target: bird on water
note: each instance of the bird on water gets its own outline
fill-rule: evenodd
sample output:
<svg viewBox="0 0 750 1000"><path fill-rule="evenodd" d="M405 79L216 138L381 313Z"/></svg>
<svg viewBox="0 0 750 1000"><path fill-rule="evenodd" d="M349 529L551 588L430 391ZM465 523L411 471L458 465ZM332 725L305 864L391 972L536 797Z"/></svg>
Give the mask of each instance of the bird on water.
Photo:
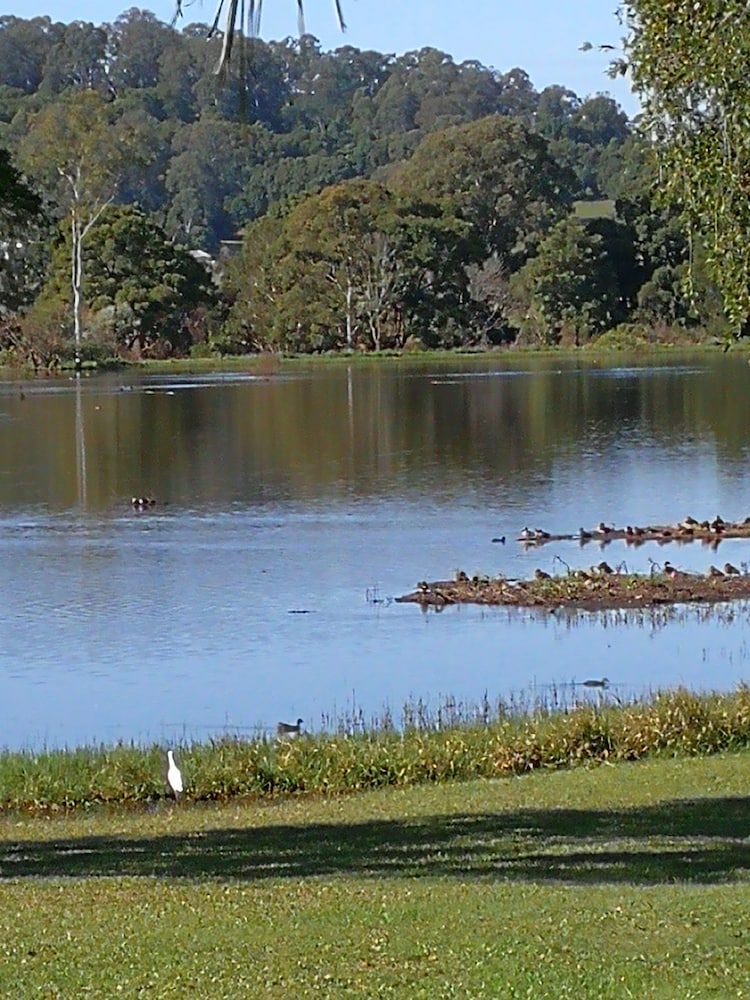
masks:
<svg viewBox="0 0 750 1000"><path fill-rule="evenodd" d="M298 718L296 724L281 722L277 723L277 737L288 738L298 735L302 732L303 719Z"/></svg>
<svg viewBox="0 0 750 1000"><path fill-rule="evenodd" d="M167 751L168 768L167 773L167 781L174 795L175 800L179 801L184 789L182 774L174 759L174 754L172 748Z"/></svg>

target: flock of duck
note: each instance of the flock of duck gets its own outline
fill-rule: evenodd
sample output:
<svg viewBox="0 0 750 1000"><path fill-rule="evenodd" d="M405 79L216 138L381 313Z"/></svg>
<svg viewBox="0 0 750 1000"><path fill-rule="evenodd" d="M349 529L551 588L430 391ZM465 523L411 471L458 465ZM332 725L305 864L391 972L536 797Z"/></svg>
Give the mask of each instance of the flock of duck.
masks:
<svg viewBox="0 0 750 1000"><path fill-rule="evenodd" d="M143 510L157 506L157 500L151 497L144 496L142 497L132 497L131 501L131 505L134 510Z"/></svg>
<svg viewBox="0 0 750 1000"><path fill-rule="evenodd" d="M661 564L650 558L651 573L630 573L623 563L613 567L606 559L588 568L573 569L567 566L567 573L557 576L540 568L535 569L531 580L513 580L503 577L469 576L461 570L457 571L453 580L418 583L416 592L397 599L438 607L463 602L528 606L561 604L593 608L609 608L698 601L712 602L750 598L750 570L747 563L712 565L704 572L679 569L667 559ZM661 544L700 540L716 550L721 540L728 538L750 538L750 516L741 521L727 520L718 515L711 520L700 521L689 515L676 524L619 527L601 522L595 527L568 534L555 534L542 528L530 529L526 526L517 537L525 547L534 548L555 540L578 540L582 545L591 540L599 542L602 546L619 538L630 544L651 541ZM563 565L568 566L560 557L556 556Z"/></svg>
<svg viewBox="0 0 750 1000"><path fill-rule="evenodd" d="M525 526L516 539L526 545L541 545L550 541L579 540L582 545L592 540L603 544L620 539L633 544L655 541L661 543L699 540L717 547L721 539L750 537L750 516L740 522L728 521L718 515L711 520L699 520L689 515L674 525L629 525L620 528L600 521L596 527L589 529L582 527L575 533L554 534L541 528L531 529Z"/></svg>

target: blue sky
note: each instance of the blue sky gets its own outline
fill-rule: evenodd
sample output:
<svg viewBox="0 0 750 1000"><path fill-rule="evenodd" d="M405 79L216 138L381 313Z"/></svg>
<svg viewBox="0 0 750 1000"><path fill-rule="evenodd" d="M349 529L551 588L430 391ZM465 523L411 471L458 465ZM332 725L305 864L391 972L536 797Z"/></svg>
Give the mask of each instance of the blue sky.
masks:
<svg viewBox="0 0 750 1000"><path fill-rule="evenodd" d="M306 30L317 37L325 50L344 45L396 54L430 46L448 53L458 62L471 58L502 72L517 66L527 70L536 89L560 83L583 97L601 91L610 93L630 116L637 112L637 104L625 80L611 81L606 74L610 54L596 49L602 43L618 45L623 32L614 14L615 0L467 0L463 3L447 0L342 0L347 29L343 36L338 28L333 0L305 0ZM104 0L6 0L0 12L26 18L45 15L59 21L85 20L98 24L113 20L132 5L148 10L167 23L175 11L175 0L154 0L141 4ZM297 34L296 0L264 0L261 36L269 41ZM184 17L178 26L195 21L212 21L216 4L207 0L183 0ZM579 46L588 40L596 47L585 53Z"/></svg>

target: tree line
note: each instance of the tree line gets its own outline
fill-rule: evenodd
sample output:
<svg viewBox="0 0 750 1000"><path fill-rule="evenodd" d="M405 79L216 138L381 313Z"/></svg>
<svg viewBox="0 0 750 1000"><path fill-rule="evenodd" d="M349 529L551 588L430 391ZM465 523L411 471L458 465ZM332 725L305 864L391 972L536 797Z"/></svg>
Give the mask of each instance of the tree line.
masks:
<svg viewBox="0 0 750 1000"><path fill-rule="evenodd" d="M275 43L236 37L231 76L220 81L213 72L222 47L205 26L170 27L134 8L109 25L0 17L0 318L3 348L44 365L59 357L158 356L204 352L374 350L512 342L582 344L605 332L718 330L722 322L721 303L697 244L674 210L657 203L655 154L613 100L603 93L582 99L561 85L537 92L523 69L502 73L428 48L397 57L345 47L324 53L311 35ZM228 242L239 252L225 260Z"/></svg>

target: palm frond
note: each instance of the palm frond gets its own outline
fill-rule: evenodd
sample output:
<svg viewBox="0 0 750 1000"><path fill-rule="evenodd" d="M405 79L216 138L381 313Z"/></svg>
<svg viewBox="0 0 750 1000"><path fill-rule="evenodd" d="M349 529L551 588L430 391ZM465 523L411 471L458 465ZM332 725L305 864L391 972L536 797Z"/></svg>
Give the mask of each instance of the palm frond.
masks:
<svg viewBox="0 0 750 1000"><path fill-rule="evenodd" d="M210 39L221 29L223 33L223 41L220 56L214 71L217 75L223 76L229 68L236 33L242 30L245 13L245 0L218 0L216 12L208 33ZM250 38L257 37L260 33L262 10L262 0L247 0L247 33ZM297 0L298 30L300 37L306 33L304 14L304 0ZM341 0L333 0L340 31L346 31ZM176 0L176 8L172 23L173 25L182 15L182 0Z"/></svg>

